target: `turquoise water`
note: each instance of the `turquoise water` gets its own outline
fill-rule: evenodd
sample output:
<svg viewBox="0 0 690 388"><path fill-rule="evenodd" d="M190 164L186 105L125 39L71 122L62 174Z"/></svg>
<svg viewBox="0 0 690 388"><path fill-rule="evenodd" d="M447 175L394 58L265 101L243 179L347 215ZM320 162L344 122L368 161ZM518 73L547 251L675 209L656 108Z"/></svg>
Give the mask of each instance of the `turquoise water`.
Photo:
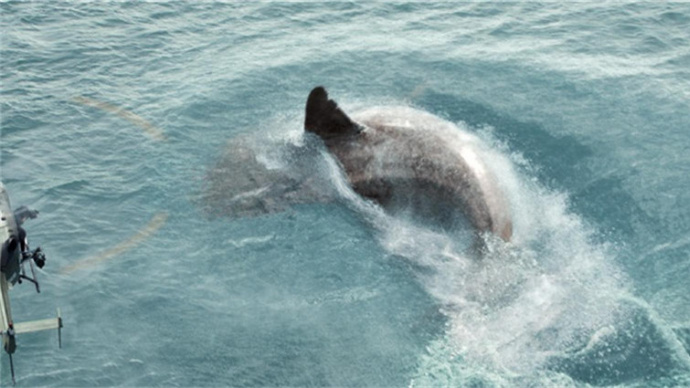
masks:
<svg viewBox="0 0 690 388"><path fill-rule="evenodd" d="M19 386L469 386L473 387L690 386L690 6L686 4L384 3L252 3L1 3L1 176L15 206L26 204L41 210L40 217L26 225L32 245L42 245L50 261L40 273L42 294L25 285L11 291L15 321L47 318L60 306L64 319L63 348L58 350L55 332L21 336L14 359ZM324 189L339 193L335 202L304 204L259 217L209 216L201 200L211 170L237 137L250 137L263 146L254 151L289 170L295 168L281 151L301 142L305 97L315 85L325 85L347 112L375 105L408 105L436 114L478 135L488 147L491 164L509 195L515 226L513 246L480 262L467 255L453 232L440 232L428 225L387 216L347 191L323 154L318 157ZM0 385L11 385L8 357L2 354Z"/></svg>

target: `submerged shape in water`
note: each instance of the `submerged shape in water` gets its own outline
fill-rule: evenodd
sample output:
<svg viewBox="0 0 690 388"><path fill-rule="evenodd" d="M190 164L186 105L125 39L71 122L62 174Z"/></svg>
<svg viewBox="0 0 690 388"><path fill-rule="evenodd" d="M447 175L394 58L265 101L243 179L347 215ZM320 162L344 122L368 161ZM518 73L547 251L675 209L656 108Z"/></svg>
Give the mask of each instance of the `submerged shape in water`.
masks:
<svg viewBox="0 0 690 388"><path fill-rule="evenodd" d="M216 164L208 171L205 190L201 195L201 205L209 216L250 217L287 210L293 205L320 202L330 202L334 197L334 191L315 167L314 162L318 154L307 152L307 146L283 145L274 147L286 155L276 156L288 160L289 165L271 165L270 158L276 155L266 156L252 139L240 137L232 140Z"/></svg>

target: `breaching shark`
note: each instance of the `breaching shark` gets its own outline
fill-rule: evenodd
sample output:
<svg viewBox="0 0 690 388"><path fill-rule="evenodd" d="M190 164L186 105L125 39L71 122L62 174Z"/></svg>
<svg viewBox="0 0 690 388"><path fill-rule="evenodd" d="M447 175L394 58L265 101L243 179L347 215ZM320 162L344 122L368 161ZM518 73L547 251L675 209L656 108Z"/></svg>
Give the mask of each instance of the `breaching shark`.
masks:
<svg viewBox="0 0 690 388"><path fill-rule="evenodd" d="M409 209L415 213L442 220L459 208L478 231L490 231L508 242L512 235L512 224L507 201L496 180L494 175L481 159L475 147L478 141L474 136L463 132L456 126L428 113L409 108L374 108L357 114L354 120L347 116L329 96L323 87L316 87L311 92L306 103L305 130L317 135L322 139L329 151L341 164L352 187L355 192L378 203L387 210L396 211Z"/></svg>
<svg viewBox="0 0 690 388"><path fill-rule="evenodd" d="M409 107L371 108L348 117L330 97L323 87L315 87L307 99L304 126L306 132L317 135L342 168L352 189L361 196L377 203L391 214L409 214L418 219L440 221L441 225L456 226L457 222L470 223L479 233L490 232L508 242L512 237L512 224L508 202L494 175L481 157L481 143L477 137L434 115ZM324 178L314 173L314 164L318 160L314 146L291 147L287 152L294 165L284 169L267 167L265 162L260 161L252 141L242 138L233 142L216 166L209 173L209 184L203 196L208 213L213 215L250 216L283 210L291 204L333 200L334 190Z"/></svg>

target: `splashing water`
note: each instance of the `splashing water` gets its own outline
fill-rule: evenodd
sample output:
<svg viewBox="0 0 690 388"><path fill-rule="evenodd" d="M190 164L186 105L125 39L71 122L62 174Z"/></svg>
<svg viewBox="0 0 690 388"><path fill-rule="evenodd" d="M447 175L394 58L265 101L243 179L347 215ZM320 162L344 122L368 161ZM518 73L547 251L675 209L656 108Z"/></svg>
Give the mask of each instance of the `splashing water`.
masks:
<svg viewBox="0 0 690 388"><path fill-rule="evenodd" d="M446 337L429 347L432 358L436 356L453 371L448 382L467 380L463 365L471 365L474 374L479 366L487 373L483 376L504 376L543 375L542 384L572 384L571 378L553 371L571 363L572 356L599 350L596 343L609 340L625 329L625 320L636 307L621 305L621 299L630 296L624 286L626 277L613 262L616 246L594 242L594 230L568 209L567 195L546 189L529 176L530 167L519 154L512 154L491 136L491 128L479 130L484 142L478 153L495 175L509 197L515 230L513 242L508 244L486 235L488 249L480 256L471 249L473 235L470 229L440 231L418 222L384 213L382 209L354 193L337 163L324 151L322 156L327 163L330 177L342 199L367 219L375 228L380 242L387 252L413 264L414 274L435 299L448 319ZM429 372L426 364L420 371L420 377L412 381L439 384L438 375L429 381L424 378ZM516 382L502 377L492 383L512 385ZM448 351L455 361L448 364ZM467 129L465 123L457 123L460 128Z"/></svg>
<svg viewBox="0 0 690 388"><path fill-rule="evenodd" d="M485 235L486 248L481 254L473 249L474 234L469 224L452 230L440 230L422 221L399 214L391 215L372 202L361 197L352 190L338 162L323 148L316 148L302 134L298 116L271 123L274 128L295 128L289 131L267 136L272 140L255 145L256 158L266 169L296 171L304 168L303 153L294 153L295 149L318 150L319 167L308 169L320 184L332 186L336 199L350 207L373 227L379 243L394 258L411 264L411 272L435 300L447 320L444 336L430 343L426 354L421 357L419 370L411 385L433 385L476 380L499 386L511 386L527 376L543 385L572 385L579 381L601 382L614 375L620 364L630 363L630 358L615 355L632 323L657 330L662 325L653 322L650 310L632 296L626 288L627 278L615 263L618 248L613 244L596 241L596 231L570 210L567 195L543 186L534 176L534 168L520 155L495 138L491 127L471 128L461 121L454 125L456 130L477 134L464 136L472 141L478 157L497 178L498 184L508 197L514 230L513 240L507 244L494 236ZM681 344L670 351L672 363L682 368L690 364ZM598 381L582 369L586 363L600 365ZM677 342L672 333L667 334L665 344ZM633 348L643 346L644 339L632 340Z"/></svg>

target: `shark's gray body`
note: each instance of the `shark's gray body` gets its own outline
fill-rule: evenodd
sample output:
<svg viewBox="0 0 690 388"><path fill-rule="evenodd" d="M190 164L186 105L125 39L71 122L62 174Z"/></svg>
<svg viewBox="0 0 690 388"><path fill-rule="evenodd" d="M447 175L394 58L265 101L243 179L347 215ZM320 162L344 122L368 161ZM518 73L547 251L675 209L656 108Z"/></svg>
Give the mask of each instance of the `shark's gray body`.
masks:
<svg viewBox="0 0 690 388"><path fill-rule="evenodd" d="M471 224L479 231L491 231L508 242L512 235L512 225L508 204L492 173L479 156L477 148L478 140L473 136L462 131L454 125L430 114L409 108L376 108L354 115L352 120L329 98L324 88L317 87L311 93L307 102L305 124L305 130L316 134L322 138L329 150L341 164L354 191L367 198L372 199L391 211L406 211L443 221L452 220L451 215L460 210Z"/></svg>

